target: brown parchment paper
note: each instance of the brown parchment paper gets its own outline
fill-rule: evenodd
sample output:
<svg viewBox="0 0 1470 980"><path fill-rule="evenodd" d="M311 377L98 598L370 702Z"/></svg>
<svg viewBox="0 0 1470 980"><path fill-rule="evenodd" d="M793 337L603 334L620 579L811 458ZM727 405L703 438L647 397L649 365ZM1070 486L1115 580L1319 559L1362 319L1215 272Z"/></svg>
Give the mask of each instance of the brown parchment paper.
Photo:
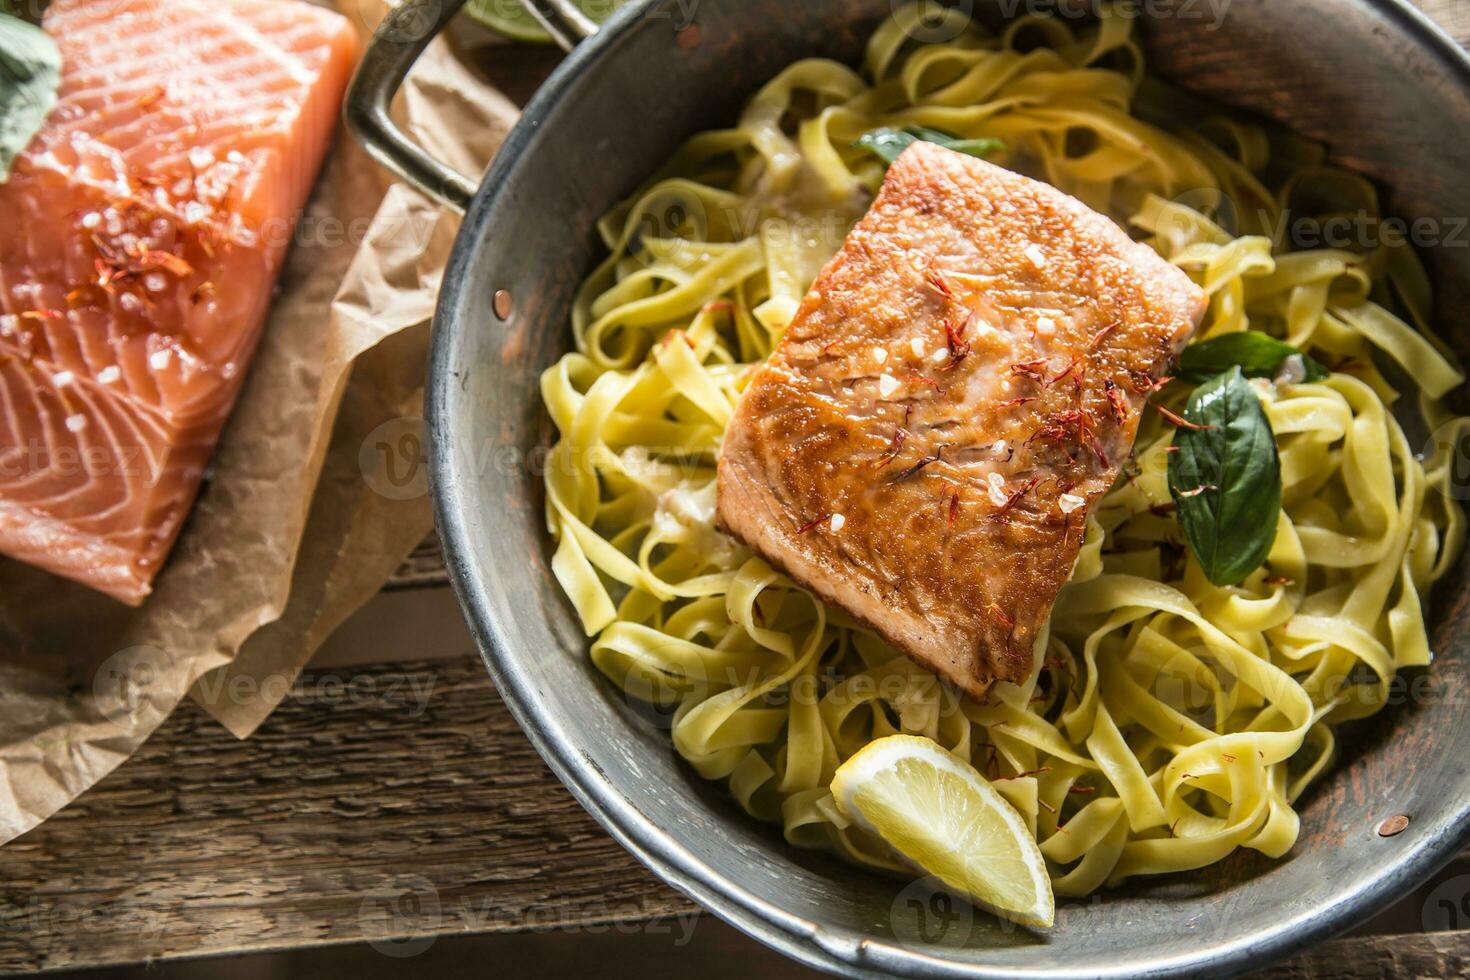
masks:
<svg viewBox="0 0 1470 980"><path fill-rule="evenodd" d="M245 737L284 699L300 670L332 629L375 593L431 526L420 421L429 318L459 219L403 186L394 185L341 133L299 230L265 334L199 500L151 599L138 611L18 563L0 559L0 844L48 818L130 756L189 692L232 732ZM480 173L516 118L514 106L467 71L442 40L434 42L405 86L399 112L424 146L466 172ZM383 0L340 0L339 7L367 31L385 12Z"/></svg>

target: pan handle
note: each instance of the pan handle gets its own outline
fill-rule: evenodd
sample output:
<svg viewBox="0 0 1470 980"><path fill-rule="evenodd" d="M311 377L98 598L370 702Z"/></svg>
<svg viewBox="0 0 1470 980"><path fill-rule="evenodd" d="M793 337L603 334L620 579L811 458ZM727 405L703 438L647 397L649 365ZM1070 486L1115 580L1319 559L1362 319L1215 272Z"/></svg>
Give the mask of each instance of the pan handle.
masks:
<svg viewBox="0 0 1470 980"><path fill-rule="evenodd" d="M353 79L344 107L345 124L374 160L421 192L463 213L479 188L474 180L438 160L413 141L391 118L390 106L405 77L423 51L461 9L468 0L401 0L381 22ZM529 11L562 47L567 49L596 31L596 25L569 0L522 0Z"/></svg>

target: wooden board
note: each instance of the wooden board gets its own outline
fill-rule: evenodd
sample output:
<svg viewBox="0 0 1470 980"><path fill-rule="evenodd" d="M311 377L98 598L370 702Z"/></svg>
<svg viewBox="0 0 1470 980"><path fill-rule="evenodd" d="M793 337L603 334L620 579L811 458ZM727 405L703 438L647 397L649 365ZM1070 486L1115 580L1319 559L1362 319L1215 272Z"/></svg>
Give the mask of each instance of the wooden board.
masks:
<svg viewBox="0 0 1470 980"><path fill-rule="evenodd" d="M397 945L321 946L310 949L203 960L174 961L106 972L106 980L255 980L262 977L351 977L355 980L397 980L406 975L448 980L481 980L484 976L566 978L603 977L616 962L619 975L635 976L640 980L744 980L815 980L820 976L762 947L712 917L592 926L586 929L439 937ZM1304 980L1329 977L1338 980L1375 980L1382 977L1464 977L1470 966L1465 954L1470 932L1398 937L1392 943L1355 939L1326 943L1286 965L1257 975L1259 980ZM55 980L100 980L95 972L48 974Z"/></svg>
<svg viewBox="0 0 1470 980"><path fill-rule="evenodd" d="M569 923L592 924L695 911L687 900L659 884L593 822L547 770L505 709L478 659L460 659L308 672L279 712L248 742L233 740L190 703L182 707L139 754L66 811L0 851L0 971L90 965L432 932L498 931Z"/></svg>
<svg viewBox="0 0 1470 980"><path fill-rule="evenodd" d="M696 906L661 883L601 831L549 772L518 729L477 659L463 655L444 660L309 670L277 714L248 742L235 741L192 705L185 705L141 752L69 809L0 851L0 972L130 963L164 958L363 941L404 953L412 937L547 930L592 936L601 925L694 914ZM1403 909L1401 928L1415 929L1431 893L1426 890ZM1451 882L1470 871L1470 862L1450 868L1439 880ZM1381 944L1388 957L1403 937Z"/></svg>
<svg viewBox="0 0 1470 980"><path fill-rule="evenodd" d="M237 742L186 703L141 752L69 809L0 852L0 972L128 964L223 953L257 953L241 964L250 975L399 976L408 954L425 973L473 975L492 963L500 974L584 975L613 961L650 979L678 975L798 977L808 974L717 923L703 921L689 946L672 943L697 907L656 880L596 826L547 770L517 728L458 628L414 649L414 662L382 663L404 654L403 633L376 628L371 616L451 615L437 541L430 537L395 575L386 595L341 631L358 648L306 673L294 694L250 742ZM1470 930L1470 860L1464 856L1409 899L1364 926L1366 934L1327 943L1264 975L1277 978L1458 976L1470 974L1470 931L1412 934L1425 927ZM482 57L487 75L524 100L555 61L546 50L489 46L473 29L457 29L456 43ZM1417 5L1470 42L1470 0L1422 0ZM228 961L165 970L175 976L219 975ZM322 948L356 941L368 944L343 951Z"/></svg>

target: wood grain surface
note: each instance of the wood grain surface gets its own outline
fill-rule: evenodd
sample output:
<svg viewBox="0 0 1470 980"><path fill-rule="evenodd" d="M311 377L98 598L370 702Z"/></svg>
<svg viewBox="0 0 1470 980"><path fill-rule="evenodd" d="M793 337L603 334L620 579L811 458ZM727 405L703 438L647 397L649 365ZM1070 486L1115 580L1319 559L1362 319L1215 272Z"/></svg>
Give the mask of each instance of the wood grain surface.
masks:
<svg viewBox="0 0 1470 980"><path fill-rule="evenodd" d="M550 774L507 712L477 658L306 672L278 713L248 742L233 740L192 704L185 704L139 754L70 808L0 851L0 971L55 968L429 933L479 932L604 923L695 911L688 901L660 884L600 829Z"/></svg>
<svg viewBox="0 0 1470 980"><path fill-rule="evenodd" d="M389 590L443 587L449 584L437 534L432 532L400 566L384 588Z"/></svg>
<svg viewBox="0 0 1470 980"><path fill-rule="evenodd" d="M518 730L477 660L458 648L439 660L311 668L276 715L248 742L236 742L190 703L183 706L138 755L67 810L0 852L0 973L140 963L224 953L250 953L250 976L319 975L400 976L406 955L435 975L574 975L634 963L643 949L664 966L639 972L647 978L690 974L689 961L669 956L669 937L694 926L695 905L660 883L599 829L547 770ZM1263 975L1275 978L1441 977L1470 975L1470 930L1470 902L1470 859L1463 857L1403 903L1362 928L1363 934L1324 944ZM708 976L810 976L721 925L704 920L691 944ZM497 46L473 29L460 29L454 41L519 101L527 98L556 60L544 49ZM428 539L393 577L389 591L425 590L438 616L447 582L435 538ZM1470 41L1470 0L1415 0L1463 43ZM218 975L223 960L200 965L181 960L166 976ZM366 945L328 953L322 946L356 942ZM269 952L318 947L314 953Z"/></svg>
<svg viewBox="0 0 1470 980"><path fill-rule="evenodd" d="M1348 938L1324 943L1304 955L1258 975L1273 980L1316 980L1320 978L1336 980L1381 980L1385 978L1446 978L1470 976L1470 931L1397 936Z"/></svg>
<svg viewBox="0 0 1470 980"><path fill-rule="evenodd" d="M0 851L0 973L133 963L180 957L363 941L390 959L427 951L435 935L540 932L582 937L604 935L612 925L692 916L697 907L656 879L600 830L549 772L517 728L477 658L462 656L448 660L308 670L277 714L250 741L236 741L191 704L182 707L145 749L65 812ZM1409 931L1429 917L1444 929L1470 926L1458 916L1470 893L1470 861L1458 862L1373 928ZM1413 972L1383 976L1452 976L1456 973L1420 970L1433 956L1470 956L1470 943L1397 936L1346 941L1354 956L1415 967ZM1294 964L1284 976L1323 976L1334 959L1321 950Z"/></svg>

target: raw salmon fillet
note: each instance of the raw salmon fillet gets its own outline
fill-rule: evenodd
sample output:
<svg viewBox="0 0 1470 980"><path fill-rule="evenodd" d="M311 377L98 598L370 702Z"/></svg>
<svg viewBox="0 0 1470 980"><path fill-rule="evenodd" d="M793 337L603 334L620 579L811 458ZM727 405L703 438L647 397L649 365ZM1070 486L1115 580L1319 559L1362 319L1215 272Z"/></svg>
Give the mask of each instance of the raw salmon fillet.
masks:
<svg viewBox="0 0 1470 980"><path fill-rule="evenodd" d="M0 551L135 604L142 603L190 508L214 445L235 400L269 308L275 280L330 140L357 51L356 34L344 17L294 0L51 0L43 25L63 50L64 70L60 101L0 192L0 471Z"/></svg>
<svg viewBox="0 0 1470 980"><path fill-rule="evenodd" d="M1146 395L1200 321L1206 299L1187 277L1105 217L1049 186L933 144L916 143L892 165L876 202L817 279L772 357L750 381L727 432L718 466L718 518L722 527L828 602L844 609L971 696L982 697L994 680L1024 680L1033 669L1033 645L1075 563L1089 507L1111 487L1131 450Z"/></svg>

